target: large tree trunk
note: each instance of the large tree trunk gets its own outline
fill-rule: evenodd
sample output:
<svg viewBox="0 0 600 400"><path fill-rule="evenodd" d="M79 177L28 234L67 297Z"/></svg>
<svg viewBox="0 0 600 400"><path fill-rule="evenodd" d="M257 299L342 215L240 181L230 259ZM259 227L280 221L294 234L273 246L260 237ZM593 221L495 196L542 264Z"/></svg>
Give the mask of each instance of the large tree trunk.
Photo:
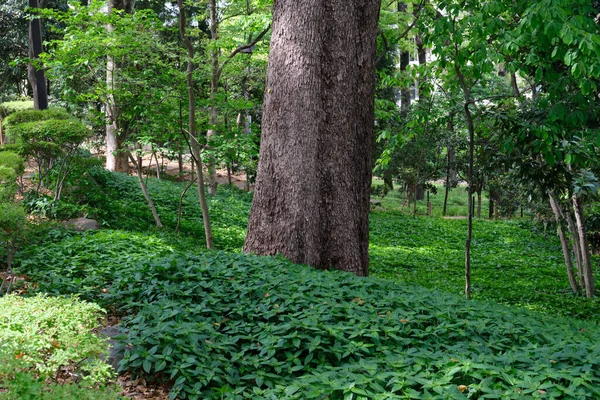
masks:
<svg viewBox="0 0 600 400"><path fill-rule="evenodd" d="M261 254L282 254L295 262L308 264L321 268L331 267L361 275L368 275L368 222L372 143L374 116L374 64L380 0L333 0L326 2L303 0L279 0L274 4L273 25L262 126L263 131L255 192L244 250Z"/></svg>
<svg viewBox="0 0 600 400"><path fill-rule="evenodd" d="M120 116L118 104L116 104L114 97L111 93L114 89L115 85L114 77L116 65L114 58L111 56L107 56L106 79L106 84L108 93L105 105L106 121L106 170L129 173L128 154L128 150L122 148L126 138L120 130L119 122ZM113 9L117 9L124 10L128 13L133 13L135 0L107 0L107 13L111 13ZM108 33L112 32L113 27L109 24L106 28Z"/></svg>

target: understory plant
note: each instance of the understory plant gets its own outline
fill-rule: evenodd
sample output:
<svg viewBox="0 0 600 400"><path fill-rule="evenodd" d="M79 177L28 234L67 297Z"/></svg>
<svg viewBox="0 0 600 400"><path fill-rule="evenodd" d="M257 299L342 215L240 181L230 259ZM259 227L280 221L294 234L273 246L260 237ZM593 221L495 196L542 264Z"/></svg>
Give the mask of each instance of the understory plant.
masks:
<svg viewBox="0 0 600 400"><path fill-rule="evenodd" d="M103 361L107 348L106 341L91 331L99 326L98 319L104 312L95 303L87 303L74 298L39 295L27 298L14 295L8 295L0 298L0 371L0 387L6 387L16 379L23 378L22 373L29 374L34 380L55 381L66 373L73 382L86 386L103 385L107 379L114 377L112 367Z"/></svg>
<svg viewBox="0 0 600 400"><path fill-rule="evenodd" d="M468 302L456 296L371 278L367 280L349 274L316 270L277 259L218 253L198 255L175 254L169 258L147 262L131 271L121 270L112 289L113 297L131 315L123 321L124 340L122 368L173 385L170 398L211 399L229 398L298 399L391 399L414 398L461 399L467 398L600 397L600 348L594 338L598 331L595 326L542 317L536 314L473 301Z"/></svg>

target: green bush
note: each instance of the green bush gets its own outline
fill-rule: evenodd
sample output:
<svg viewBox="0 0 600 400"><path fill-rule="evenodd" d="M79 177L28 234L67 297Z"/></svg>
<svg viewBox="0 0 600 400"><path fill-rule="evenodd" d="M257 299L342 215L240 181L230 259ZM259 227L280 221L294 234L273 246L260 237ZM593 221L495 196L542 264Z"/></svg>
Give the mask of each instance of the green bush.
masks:
<svg viewBox="0 0 600 400"><path fill-rule="evenodd" d="M0 391L0 400L66 400L70 399L77 400L114 400L125 399L120 396L115 388L95 387L91 388L87 387L82 387L76 384L65 384L47 383L29 372L18 372L13 375L12 379L2 383L4 391ZM14 366L9 363L7 366L13 368Z"/></svg>
<svg viewBox="0 0 600 400"><path fill-rule="evenodd" d="M16 175L19 176L23 174L25 169L24 162L23 158L15 152L9 151L0 151L0 165L2 165L11 168L15 171Z"/></svg>
<svg viewBox="0 0 600 400"><path fill-rule="evenodd" d="M8 151L13 152L19 154L21 153L21 147L19 144L15 143L5 143L4 145L0 145L0 152L3 152Z"/></svg>
<svg viewBox="0 0 600 400"><path fill-rule="evenodd" d="M85 206L81 206L60 200L55 200L49 196L39 195L34 192L28 192L24 194L23 204L26 210L29 214L36 215L46 218L58 220L66 220L87 215L87 209Z"/></svg>
<svg viewBox="0 0 600 400"><path fill-rule="evenodd" d="M4 203L0 202L0 241L10 240L9 238L19 233L24 229L26 220L25 217L25 213L23 209L20 205L13 203Z"/></svg>
<svg viewBox="0 0 600 400"><path fill-rule="evenodd" d="M26 109L16 110L7 117L4 121L7 127L30 122L35 122L49 120L68 120L73 118L64 110L56 108L50 108L52 109L40 110Z"/></svg>
<svg viewBox="0 0 600 400"><path fill-rule="evenodd" d="M32 100L25 100L23 101L11 101L0 103L0 118L4 118L16 111L33 110L34 105Z"/></svg>
<svg viewBox="0 0 600 400"><path fill-rule="evenodd" d="M18 186L16 180L17 176L14 169L0 164L0 202L7 201L12 201L12 200L17 192Z"/></svg>
<svg viewBox="0 0 600 400"><path fill-rule="evenodd" d="M34 159L37 165L39 182L37 192L42 185L48 186L47 178L54 165L57 171L54 181L54 200L60 199L66 178L70 171L72 159L76 156L80 144L89 136L90 132L85 125L73 118L63 110L52 109L50 110L35 110L16 112L8 116L6 131L8 136L14 138L21 148L20 153L25 157Z"/></svg>
<svg viewBox="0 0 600 400"><path fill-rule="evenodd" d="M33 372L35 376L41 379L55 378L63 367L69 367L78 378L79 383L91 386L103 383L113 376L113 371L101 358L107 351L106 340L95 335L91 330L98 327L98 318L104 313L97 305L80 301L74 298L37 296L28 298L9 295L0 298L0 336L3 340L0 344L0 365L14 365L13 360L19 360L17 368L7 369L0 369L0 385L5 386L7 381L13 380L18 372Z"/></svg>

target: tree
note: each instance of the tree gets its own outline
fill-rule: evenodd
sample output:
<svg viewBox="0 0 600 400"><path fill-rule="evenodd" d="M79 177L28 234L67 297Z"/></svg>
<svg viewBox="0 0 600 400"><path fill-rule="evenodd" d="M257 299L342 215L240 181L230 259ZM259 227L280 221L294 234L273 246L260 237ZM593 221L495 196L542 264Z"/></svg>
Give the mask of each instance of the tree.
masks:
<svg viewBox="0 0 600 400"><path fill-rule="evenodd" d="M123 144L126 138L126 135L121 124L119 103L115 101L115 97L113 93L119 85L118 74L115 70L119 67L113 54L108 54L106 64L106 91L107 93L105 105L106 117L106 168L111 171L125 172L127 173L129 169L127 153L123 152ZM128 14L133 14L135 0L107 0L107 12L110 16L115 10L121 10ZM113 25L109 23L106 29L109 37L114 31Z"/></svg>
<svg viewBox="0 0 600 400"><path fill-rule="evenodd" d="M186 33L186 20L183 0L178 0L177 3L179 11L179 24L180 34L188 53L186 77L186 83L188 91L188 108L189 112L188 117L188 131L190 147L195 165L198 172L197 187L198 195L202 213L205 232L206 247L209 249L213 247L213 242L209 211L204 191L203 166L200 149L196 136L195 117L195 94L193 82L193 72L195 67L193 62L194 56L194 50L191 41Z"/></svg>
<svg viewBox="0 0 600 400"><path fill-rule="evenodd" d="M282 254L296 262L309 264L319 268L335 268L361 275L368 275L368 222L375 84L374 67L380 0L335 0L323 3L306 0L279 0L274 4L273 29L267 76L259 168L244 250L261 254Z"/></svg>
<svg viewBox="0 0 600 400"><path fill-rule="evenodd" d="M34 109L45 110L48 106L48 100L45 75L43 69L30 63L28 67L28 78L33 89ZM41 19L39 18L32 18L29 22L29 38L30 44L29 55L31 59L37 59L42 52L42 32ZM33 8L38 8L40 5L38 0L29 0L29 6Z"/></svg>

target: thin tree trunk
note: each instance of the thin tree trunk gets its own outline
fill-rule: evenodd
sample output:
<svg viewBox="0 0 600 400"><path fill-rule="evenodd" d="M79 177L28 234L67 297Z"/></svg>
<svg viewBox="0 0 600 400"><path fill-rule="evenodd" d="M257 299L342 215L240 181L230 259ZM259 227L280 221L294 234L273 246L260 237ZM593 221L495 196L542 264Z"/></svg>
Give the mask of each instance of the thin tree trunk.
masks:
<svg viewBox="0 0 600 400"><path fill-rule="evenodd" d="M183 155L181 151L178 154L178 174L180 177L183 176L184 172L183 165Z"/></svg>
<svg viewBox="0 0 600 400"><path fill-rule="evenodd" d="M156 175L158 180L162 179L161 178L160 165L156 151L153 148L151 158L154 157L156 165Z"/></svg>
<svg viewBox="0 0 600 400"><path fill-rule="evenodd" d="M218 113L216 103L216 96L218 88L219 76L219 52L215 45L211 52L211 76L210 95L209 122L210 128L207 133L207 146L210 150L211 142L211 138L217 134L215 128L218 122ZM206 163L208 171L208 191L211 196L215 196L217 191L216 162L214 155L208 154ZM209 6L210 10L210 17L211 39L215 44L218 38L217 0L210 0Z"/></svg>
<svg viewBox="0 0 600 400"><path fill-rule="evenodd" d="M185 188L181 194L180 196L179 203L178 212L177 223L176 227L175 232L178 233L180 228L182 209L183 205L183 200L185 196L185 195L189 189L196 181L196 179L192 179L189 183Z"/></svg>
<svg viewBox="0 0 600 400"><path fill-rule="evenodd" d="M6 245L6 252L7 268L4 275L2 282L0 286L0 295L4 294L8 295L10 293L14 279L14 272L12 266L15 250L14 244L10 240Z"/></svg>
<svg viewBox="0 0 600 400"><path fill-rule="evenodd" d="M414 200L413 207L413 217L416 217L417 207L417 185L413 185Z"/></svg>
<svg viewBox="0 0 600 400"><path fill-rule="evenodd" d="M283 254L294 262L309 264L319 268L335 268L361 275L368 275L368 224L372 143L374 119L374 68L377 26L380 0L331 0L323 3L310 0L276 0L273 9L273 27L267 75L258 173L244 250L261 254Z"/></svg>
<svg viewBox="0 0 600 400"><path fill-rule="evenodd" d="M157 228L163 228L163 225L158 214L155 206L150 196L142 174L141 167L136 161L136 160L130 152L127 152L128 156L131 162L134 164L140 186L145 198L154 218Z"/></svg>
<svg viewBox="0 0 600 400"><path fill-rule="evenodd" d="M563 225L564 223L564 218L562 214L559 206L551 192L552 191L548 191L549 201L554 214L557 225L557 233L559 237L564 258L566 267L567 274L570 286L573 292L576 293L578 289L574 274L571 256L568 241L564 233Z"/></svg>
<svg viewBox="0 0 600 400"><path fill-rule="evenodd" d="M573 208L575 216L581 251L583 271L583 275L586 293L586 297L590 298L594 296L595 287L594 282L594 278L592 270L586 228L584 224L583 206L580 199L575 195L573 195L572 200Z"/></svg>
<svg viewBox="0 0 600 400"><path fill-rule="evenodd" d="M474 152L474 141L475 131L473 119L469 107L471 100L471 93L465 82L465 78L460 68L459 64L455 60L455 70L465 97L464 110L469 133L469 149L468 182L468 229L465 247L465 295L467 299L471 299L471 252L473 217L473 174Z"/></svg>
<svg viewBox="0 0 600 400"><path fill-rule="evenodd" d="M443 207L443 216L447 216L447 203L451 184L451 176L452 170L451 168L452 160L454 157L455 152L454 147L450 146L447 151L447 168L446 172L445 191Z"/></svg>
<svg viewBox="0 0 600 400"><path fill-rule="evenodd" d="M567 207L566 210L563 210L563 214L566 216L567 224L571 239L573 252L575 256L579 286L585 287L583 276L583 267L581 251L581 247L579 241L579 235L577 231L576 227L571 214L570 207Z"/></svg>
<svg viewBox="0 0 600 400"><path fill-rule="evenodd" d="M479 219L481 218L482 200L482 191L481 187L478 187L477 194L477 218Z"/></svg>
<svg viewBox="0 0 600 400"><path fill-rule="evenodd" d="M194 66L193 62L194 56L194 51L193 46L186 33L185 10L183 4L183 0L177 0L179 11L179 22L180 34L188 53L186 76L186 81L188 92L189 113L188 126L189 132L190 148L192 155L192 160L195 165L197 172L197 186L198 196L202 212L206 243L206 247L210 250L213 246L213 240L208 205L205 197L202 161L199 145L195 135L196 128L195 125L195 95L193 83L193 76Z"/></svg>

